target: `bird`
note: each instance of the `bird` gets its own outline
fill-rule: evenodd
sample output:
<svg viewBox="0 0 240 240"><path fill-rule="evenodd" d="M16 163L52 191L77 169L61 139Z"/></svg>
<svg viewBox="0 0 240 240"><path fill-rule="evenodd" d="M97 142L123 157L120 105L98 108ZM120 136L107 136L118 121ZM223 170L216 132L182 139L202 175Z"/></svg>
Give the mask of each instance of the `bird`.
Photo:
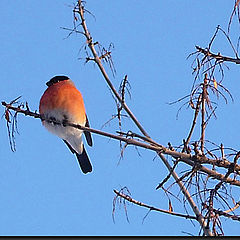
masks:
<svg viewBox="0 0 240 240"><path fill-rule="evenodd" d="M65 76L55 76L46 83L47 88L41 97L39 105L39 111L41 118L42 123L45 128L50 132L56 135L63 140L72 153L76 155L79 165L81 169L84 174L88 173L92 171L92 166L87 153L84 146L82 138L82 133L84 133L87 142L89 146L93 145L92 137L90 132L81 130L70 126L67 126L66 123L72 123L82 125L80 126L90 127L88 118L86 114L83 98L81 92L76 88L74 83L69 77Z"/></svg>

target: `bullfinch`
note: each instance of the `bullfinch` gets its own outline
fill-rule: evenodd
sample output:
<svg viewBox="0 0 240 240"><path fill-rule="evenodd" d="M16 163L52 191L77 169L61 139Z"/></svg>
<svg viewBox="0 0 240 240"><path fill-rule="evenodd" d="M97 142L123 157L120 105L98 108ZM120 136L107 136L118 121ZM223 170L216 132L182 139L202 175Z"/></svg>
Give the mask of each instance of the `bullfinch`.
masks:
<svg viewBox="0 0 240 240"><path fill-rule="evenodd" d="M90 127L88 119L85 111L84 102L82 96L80 92L75 86L73 82L66 76L55 76L46 83L48 87L45 91L40 100L39 109L40 114L43 118L42 123L47 130L61 138L73 154L75 154L78 160L81 169L83 173L87 173L92 171L92 166L89 159L83 143L82 136L83 132L89 146L92 146L92 140L91 133L87 131L83 131L66 125L67 122L77 124L88 127ZM54 123L53 121L61 122L59 123Z"/></svg>

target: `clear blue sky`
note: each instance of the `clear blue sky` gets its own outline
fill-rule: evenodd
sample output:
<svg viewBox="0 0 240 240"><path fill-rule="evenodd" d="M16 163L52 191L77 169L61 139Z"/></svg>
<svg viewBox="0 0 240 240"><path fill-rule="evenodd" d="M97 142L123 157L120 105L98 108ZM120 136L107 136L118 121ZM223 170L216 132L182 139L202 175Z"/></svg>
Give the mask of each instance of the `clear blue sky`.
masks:
<svg viewBox="0 0 240 240"><path fill-rule="evenodd" d="M126 220L123 207L116 209L115 224L112 219L112 204L114 196L113 190L127 186L135 199L160 208L168 209L168 201L163 192L154 189L167 173L165 166L152 152L139 148L140 157L134 147L128 147L124 153L124 158L118 165L120 154L119 143L93 134L94 148L86 147L94 168L91 174L83 175L78 166L78 162L61 140L44 129L39 120L19 115L18 124L20 135L16 136L17 152L11 152L4 117L0 122L0 235L186 235L182 231L197 235L199 230L198 224L193 225L190 221L154 212L150 213L142 224L147 210L129 203L128 208L129 224ZM149 1L125 0L120 1L98 0L87 0L86 8L94 14L96 19L88 14L87 21L91 35L105 47L114 42L113 58L117 73L115 78L109 73L116 88L126 73L131 85L131 99L127 98L127 103L152 138L165 146L169 141L174 145L179 145L187 135L192 118L192 111L183 109L177 121L176 115L179 105L170 106L166 104L188 94L192 85L191 65L192 59L186 60L187 55L194 51L194 45L206 46L219 23L225 30L233 7L233 1L220 0L184 1L165 1L153 0ZM1 86L0 91L1 101L10 101L22 94L22 101L27 101L31 110L38 110L39 99L46 88L45 83L55 75L63 74L69 76L76 84L83 95L87 112L91 127L98 129L116 113L115 103L112 98L110 92L99 71L92 63L85 64L79 58L84 57L84 51L78 52L86 40L80 35L74 34L65 40L68 33L60 27L71 28L73 23L71 6L74 1L42 0L7 1L1 0L0 5L1 38L0 51ZM227 71L225 78L226 85L232 92L235 102L225 105L221 100L217 113L218 118L209 123L207 139L238 149L240 148L239 139L240 127L238 121L239 107L239 71L236 66L232 66L231 71ZM239 224L229 220L222 220L226 235L239 235ZM231 53L226 41L218 41L214 49L227 54ZM116 119L102 129L114 133L118 129ZM123 120L123 129L138 132L130 120ZM179 202L173 202L174 211L183 212ZM0 111L2 116L4 110L3 106Z"/></svg>

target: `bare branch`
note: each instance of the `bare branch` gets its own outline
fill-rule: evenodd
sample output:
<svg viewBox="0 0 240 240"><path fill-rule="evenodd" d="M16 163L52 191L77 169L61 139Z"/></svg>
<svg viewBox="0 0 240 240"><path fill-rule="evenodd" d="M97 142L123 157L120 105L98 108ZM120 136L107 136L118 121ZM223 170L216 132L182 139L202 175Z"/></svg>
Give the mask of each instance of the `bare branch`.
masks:
<svg viewBox="0 0 240 240"><path fill-rule="evenodd" d="M122 198L123 198L128 201L137 205L147 208L151 211L156 211L172 215L189 219L192 219L197 220L197 217L189 215L182 214L173 212L173 211L161 209L157 208L153 206L151 206L141 202L134 199L128 195L121 192L122 191L113 190L116 195Z"/></svg>
<svg viewBox="0 0 240 240"><path fill-rule="evenodd" d="M216 54L215 54L211 52L207 49L204 49L198 46L196 46L196 48L199 52L204 54L206 56L214 58L218 61L232 62L238 64L240 64L240 59L238 58L233 58L221 55L220 53Z"/></svg>
<svg viewBox="0 0 240 240"><path fill-rule="evenodd" d="M240 0L235 0L235 4L231 15L230 18L228 26L228 34L230 32L230 28L234 14L236 14L237 9L238 10L237 15L238 13L238 21L240 22L239 8Z"/></svg>
<svg viewBox="0 0 240 240"><path fill-rule="evenodd" d="M124 101L123 103L121 96L120 96L110 80L110 79L102 64L101 60L97 53L95 49L95 46L92 38L88 30L84 16L84 7L81 0L78 0L78 12L81 18L82 24L83 29L87 40L88 46L90 49L99 68L102 74L108 85L112 91L115 96L121 104L124 109L129 115L141 132L147 137L149 137L149 136L140 123L128 107Z"/></svg>

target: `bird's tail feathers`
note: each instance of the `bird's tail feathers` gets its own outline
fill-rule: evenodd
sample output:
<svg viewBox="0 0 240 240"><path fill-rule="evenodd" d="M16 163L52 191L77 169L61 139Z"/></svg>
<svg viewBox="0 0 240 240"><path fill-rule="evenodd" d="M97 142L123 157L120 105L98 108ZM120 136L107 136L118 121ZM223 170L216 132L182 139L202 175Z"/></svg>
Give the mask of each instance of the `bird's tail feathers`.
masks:
<svg viewBox="0 0 240 240"><path fill-rule="evenodd" d="M92 171L92 166L87 154L85 149L83 145L83 150L81 154L75 153L76 155L81 169L85 174Z"/></svg>
<svg viewBox="0 0 240 240"><path fill-rule="evenodd" d="M85 149L83 144L82 147L83 149L81 154L77 153L66 140L63 140L65 143L69 148L72 153L76 154L76 156L78 160L80 167L83 173L85 173L85 174L92 171L92 166Z"/></svg>

